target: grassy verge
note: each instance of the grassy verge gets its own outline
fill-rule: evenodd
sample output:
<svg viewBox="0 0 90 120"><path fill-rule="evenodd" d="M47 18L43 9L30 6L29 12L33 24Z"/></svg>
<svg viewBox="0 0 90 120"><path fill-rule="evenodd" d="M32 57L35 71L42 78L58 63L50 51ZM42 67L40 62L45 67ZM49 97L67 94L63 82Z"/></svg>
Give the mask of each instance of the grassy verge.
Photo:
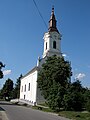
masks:
<svg viewBox="0 0 90 120"><path fill-rule="evenodd" d="M32 106L33 109L40 110L46 112L52 112L54 111L49 108L45 108L36 106Z"/></svg>
<svg viewBox="0 0 90 120"><path fill-rule="evenodd" d="M63 117L68 118L72 120L90 120L90 112L83 111L83 112L67 111L61 111L57 113L58 115ZM34 106L31 108L39 110L46 112L50 112L55 113L54 111L49 108L42 108L44 107L39 108L38 106Z"/></svg>
<svg viewBox="0 0 90 120"><path fill-rule="evenodd" d="M47 103L44 102L44 103L37 104L43 106L48 107Z"/></svg>
<svg viewBox="0 0 90 120"><path fill-rule="evenodd" d="M81 112L67 111L61 111L60 113L59 111L59 116L61 116L72 119L73 120L90 120L90 112Z"/></svg>

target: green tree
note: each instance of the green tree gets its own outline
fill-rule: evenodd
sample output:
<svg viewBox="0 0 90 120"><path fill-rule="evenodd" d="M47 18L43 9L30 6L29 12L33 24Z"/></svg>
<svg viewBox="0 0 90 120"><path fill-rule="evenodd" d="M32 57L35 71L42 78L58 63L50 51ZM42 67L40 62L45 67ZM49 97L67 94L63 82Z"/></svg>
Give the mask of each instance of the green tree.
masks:
<svg viewBox="0 0 90 120"><path fill-rule="evenodd" d="M90 98L89 98L86 103L86 110L90 112Z"/></svg>
<svg viewBox="0 0 90 120"><path fill-rule="evenodd" d="M84 94L85 103L85 107L87 111L90 111L90 89L86 88Z"/></svg>
<svg viewBox="0 0 90 120"><path fill-rule="evenodd" d="M38 86L40 89L42 94L47 101L48 104L50 108L52 108L54 110L59 110L62 105L62 103L63 97L69 84L70 84L70 79L72 74L71 69L70 63L67 61L65 61L63 57L51 56L52 57L48 57L46 61L42 66L42 67L39 72L38 79Z"/></svg>
<svg viewBox="0 0 90 120"><path fill-rule="evenodd" d="M20 86L22 75L22 73L18 79L17 79L13 92L13 98L19 98L20 96Z"/></svg>
<svg viewBox="0 0 90 120"><path fill-rule="evenodd" d="M83 92L82 93L83 89L79 80L77 80L71 84L67 90L67 92L64 96L63 101L64 102L63 106L65 110L73 110L78 111L82 110L82 109L84 105L84 101Z"/></svg>
<svg viewBox="0 0 90 120"><path fill-rule="evenodd" d="M1 90L1 94L4 98L8 100L11 99L12 95L13 87L13 81L12 80L8 78L8 80L6 80L5 84L4 84L2 89Z"/></svg>
<svg viewBox="0 0 90 120"><path fill-rule="evenodd" d="M0 62L0 79L4 78L3 77L3 75L2 68L6 66L2 64L4 63Z"/></svg>

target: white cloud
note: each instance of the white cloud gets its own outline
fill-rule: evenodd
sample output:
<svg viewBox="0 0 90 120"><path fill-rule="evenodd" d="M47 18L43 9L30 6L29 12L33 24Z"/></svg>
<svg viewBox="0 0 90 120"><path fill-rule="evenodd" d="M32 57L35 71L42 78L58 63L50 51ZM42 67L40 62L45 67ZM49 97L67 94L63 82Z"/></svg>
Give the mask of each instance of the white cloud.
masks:
<svg viewBox="0 0 90 120"><path fill-rule="evenodd" d="M75 75L75 79L79 79L79 80L83 79L86 75L84 73L80 73Z"/></svg>
<svg viewBox="0 0 90 120"><path fill-rule="evenodd" d="M4 70L3 72L4 76L10 74L11 74L11 70Z"/></svg>
<svg viewBox="0 0 90 120"><path fill-rule="evenodd" d="M67 57L67 55L66 54L62 54L63 57Z"/></svg>

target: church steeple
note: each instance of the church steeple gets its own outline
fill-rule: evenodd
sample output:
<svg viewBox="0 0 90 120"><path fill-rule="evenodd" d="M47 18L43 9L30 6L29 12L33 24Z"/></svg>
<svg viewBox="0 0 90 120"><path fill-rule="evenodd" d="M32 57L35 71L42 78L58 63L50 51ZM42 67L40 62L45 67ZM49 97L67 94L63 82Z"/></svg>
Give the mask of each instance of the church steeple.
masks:
<svg viewBox="0 0 90 120"><path fill-rule="evenodd" d="M54 11L54 7L52 7L52 11L49 23L49 27L48 31L51 32L55 31L58 32L56 25L56 21L57 22L55 18Z"/></svg>
<svg viewBox="0 0 90 120"><path fill-rule="evenodd" d="M61 35L58 30L56 26L56 21L54 13L54 7L52 7L52 11L49 23L49 27L48 32L47 31L44 35L44 39L43 37L44 41L44 45L43 58L46 58L47 56L58 55L56 56L61 56L61 48L60 44L61 40Z"/></svg>

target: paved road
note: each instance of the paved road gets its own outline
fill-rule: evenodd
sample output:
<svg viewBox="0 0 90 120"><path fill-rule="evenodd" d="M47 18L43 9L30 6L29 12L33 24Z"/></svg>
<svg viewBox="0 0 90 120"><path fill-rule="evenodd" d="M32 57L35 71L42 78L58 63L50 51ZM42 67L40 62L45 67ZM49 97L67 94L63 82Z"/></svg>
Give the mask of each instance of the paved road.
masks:
<svg viewBox="0 0 90 120"><path fill-rule="evenodd" d="M55 115L48 113L43 112L38 110L36 110L26 107L13 105L6 102L0 102L0 106L3 111L5 111L6 114L9 120L68 120L70 119L63 118L56 115Z"/></svg>

